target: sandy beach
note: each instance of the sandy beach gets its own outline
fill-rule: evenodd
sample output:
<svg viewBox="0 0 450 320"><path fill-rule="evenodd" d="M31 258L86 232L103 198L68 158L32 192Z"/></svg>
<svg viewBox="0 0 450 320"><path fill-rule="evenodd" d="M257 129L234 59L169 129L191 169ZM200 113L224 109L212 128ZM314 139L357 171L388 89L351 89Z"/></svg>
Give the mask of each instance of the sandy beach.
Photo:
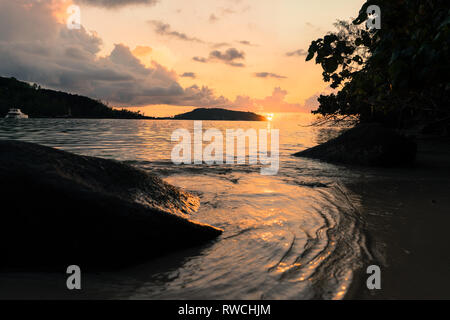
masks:
<svg viewBox="0 0 450 320"><path fill-rule="evenodd" d="M395 169L378 169L372 173L379 178L366 183L362 181L349 187L353 192L361 197L364 219L367 223L367 230L370 248L374 255L374 260L381 265L382 290L368 291L365 282L368 276L363 269L359 275L359 279L355 281L346 298L365 299L441 299L450 298L449 288L450 284L450 255L448 251L448 227L450 223L450 152L447 141L422 138L419 141L419 148L416 164L413 168Z"/></svg>

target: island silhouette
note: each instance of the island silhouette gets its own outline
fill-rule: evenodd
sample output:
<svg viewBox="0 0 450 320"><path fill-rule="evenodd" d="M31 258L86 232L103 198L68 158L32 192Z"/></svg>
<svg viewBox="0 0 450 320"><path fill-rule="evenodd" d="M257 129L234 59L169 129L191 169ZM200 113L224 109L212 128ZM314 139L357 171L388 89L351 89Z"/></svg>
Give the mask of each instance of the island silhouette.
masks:
<svg viewBox="0 0 450 320"><path fill-rule="evenodd" d="M176 120L216 120L239 121L267 121L266 117L250 112L235 111L221 108L198 108L192 111L171 117L163 117L161 118L145 116L138 111L134 112L126 109L116 109L107 105L107 103L84 96L65 92L46 89L37 84L31 84L12 78L0 77L0 117L4 118L10 108L19 108L31 118L82 118L105 119L129 119Z"/></svg>

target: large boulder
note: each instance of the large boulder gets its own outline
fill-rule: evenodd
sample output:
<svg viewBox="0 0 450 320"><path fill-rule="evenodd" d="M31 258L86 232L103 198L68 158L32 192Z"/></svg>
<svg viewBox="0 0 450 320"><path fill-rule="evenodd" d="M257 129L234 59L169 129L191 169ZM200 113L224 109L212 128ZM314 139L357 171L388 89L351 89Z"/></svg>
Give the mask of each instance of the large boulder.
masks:
<svg viewBox="0 0 450 320"><path fill-rule="evenodd" d="M0 141L0 192L1 196L0 225L0 267L65 266L72 264L96 267L101 266L114 268L145 260L171 251L201 244L220 235L222 230L190 221L188 216L199 207L199 198L164 182L158 177L139 169L115 161L78 155L30 143L15 141Z"/></svg>
<svg viewBox="0 0 450 320"><path fill-rule="evenodd" d="M391 167L396 166L406 166L412 164L415 159L417 148L416 142L411 138L403 135L394 130L385 128L380 125L374 124L368 125L360 125L346 131L336 138L317 146L295 154L293 156L313 158L335 163L375 166Z"/></svg>

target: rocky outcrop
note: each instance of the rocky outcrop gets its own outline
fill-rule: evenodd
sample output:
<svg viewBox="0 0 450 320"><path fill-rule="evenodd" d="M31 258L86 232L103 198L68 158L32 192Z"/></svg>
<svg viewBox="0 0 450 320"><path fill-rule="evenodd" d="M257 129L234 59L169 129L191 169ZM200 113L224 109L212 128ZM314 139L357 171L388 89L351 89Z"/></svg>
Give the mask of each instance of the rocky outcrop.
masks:
<svg viewBox="0 0 450 320"><path fill-rule="evenodd" d="M78 155L34 144L15 141L0 141L0 192L2 201L0 215L0 267L65 266L72 264L95 266L117 267L144 260L172 251L201 244L220 235L222 231L213 227L190 221L188 216L200 206L198 198L164 182L159 178L144 171L115 161Z"/></svg>
<svg viewBox="0 0 450 320"><path fill-rule="evenodd" d="M417 150L417 146L414 140L401 134L394 130L385 128L375 123L370 125L360 125L346 131L338 137L320 145L295 154L294 156L319 159L327 162L348 164L389 167L410 165L414 162Z"/></svg>

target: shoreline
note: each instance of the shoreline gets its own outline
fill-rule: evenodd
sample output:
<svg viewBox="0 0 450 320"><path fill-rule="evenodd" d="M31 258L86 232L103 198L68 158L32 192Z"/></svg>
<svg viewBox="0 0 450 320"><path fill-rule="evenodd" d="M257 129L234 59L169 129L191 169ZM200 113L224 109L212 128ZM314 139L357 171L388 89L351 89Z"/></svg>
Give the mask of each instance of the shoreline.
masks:
<svg viewBox="0 0 450 320"><path fill-rule="evenodd" d="M192 119L170 118L153 118L149 117L139 118L111 118L79 117L42 117L32 117L25 119L8 119L9 121L13 120L15 121L19 120L38 119L47 119L70 120L163 120L186 121L222 121L226 122L230 121L235 122L267 122L267 120L240 120L218 119ZM6 118L0 118L1 120Z"/></svg>
<svg viewBox="0 0 450 320"><path fill-rule="evenodd" d="M367 224L367 235L370 240L369 246L374 256L374 264L381 266L381 290L369 291L366 286L367 275L364 268L354 271L354 279L346 295L345 299L435 299L450 298L448 290L450 283L450 256L448 255L447 236L450 219L450 153L447 140L423 137L418 140L418 149L416 165L410 168L384 169L372 169L366 170L377 177L368 181L361 181L347 186L352 192L361 197L363 216Z"/></svg>
<svg viewBox="0 0 450 320"><path fill-rule="evenodd" d="M382 289L378 291L368 291L365 286L367 276L364 267L354 271L352 281L343 299L413 299L450 298L447 288L450 284L450 276L447 272L450 261L450 257L446 254L447 226L450 222L450 201L448 197L450 189L450 152L447 140L420 138L419 143L418 159L415 166L406 168L393 168L349 167L361 176L354 182L344 184L354 195L365 225L363 229L368 239L368 248L375 258L371 264L378 264L381 268ZM171 260L182 261L188 251L183 250L172 255L167 259L157 260L162 262ZM139 267L135 269L144 272Z"/></svg>

